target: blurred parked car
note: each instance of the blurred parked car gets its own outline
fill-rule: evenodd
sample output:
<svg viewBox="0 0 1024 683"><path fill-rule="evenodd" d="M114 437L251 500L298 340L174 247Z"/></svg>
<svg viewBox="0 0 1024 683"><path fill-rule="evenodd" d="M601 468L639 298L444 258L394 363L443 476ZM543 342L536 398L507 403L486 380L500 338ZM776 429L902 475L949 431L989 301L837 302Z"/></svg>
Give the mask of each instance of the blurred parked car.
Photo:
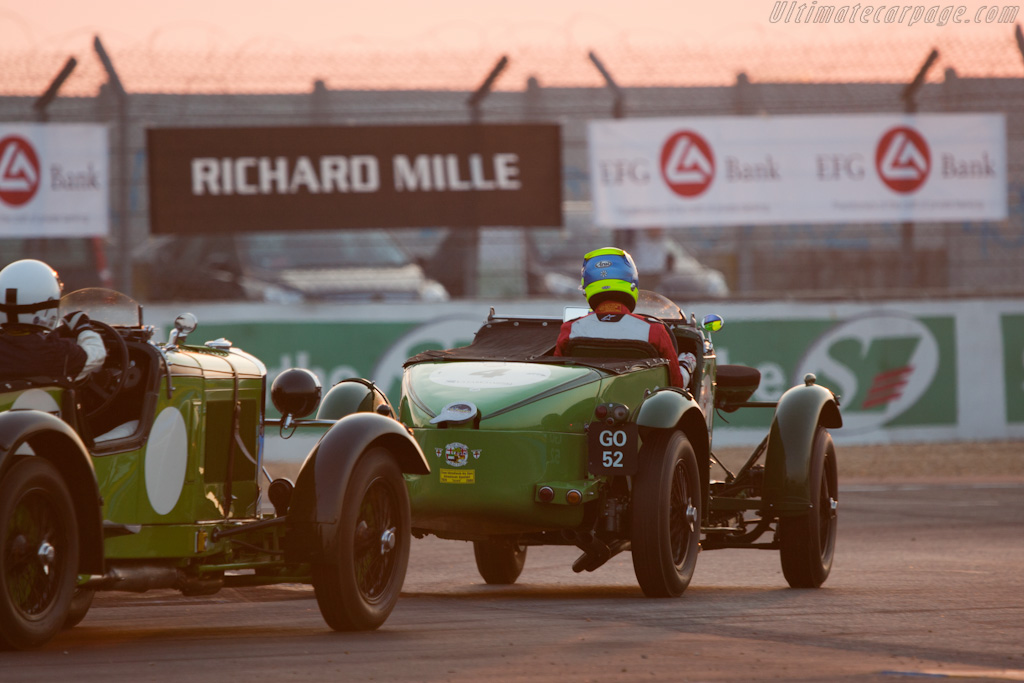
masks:
<svg viewBox="0 0 1024 683"><path fill-rule="evenodd" d="M69 292L88 287L112 287L112 274L107 265L105 240L100 237L62 237L58 238L0 238L0 268L21 259L37 259L50 265L59 273L64 286L64 290Z"/></svg>
<svg viewBox="0 0 1024 683"><path fill-rule="evenodd" d="M728 296L729 288L722 273L701 263L673 238L658 231L648 231L643 235L629 231L632 240L615 240L609 231L594 231L583 235L561 230L531 230L526 232L529 238L531 295L581 296L579 289L579 273L583 255L589 250L607 246L618 246L629 251L635 260L640 273L642 287L659 293L674 301L683 302Z"/></svg>
<svg viewBox="0 0 1024 683"><path fill-rule="evenodd" d="M444 301L450 297L442 285L428 278L389 235L381 230L253 233L199 236L162 236L153 238L135 258L136 292L139 298L150 301L192 300L250 300L277 303L295 303L303 301Z"/></svg>

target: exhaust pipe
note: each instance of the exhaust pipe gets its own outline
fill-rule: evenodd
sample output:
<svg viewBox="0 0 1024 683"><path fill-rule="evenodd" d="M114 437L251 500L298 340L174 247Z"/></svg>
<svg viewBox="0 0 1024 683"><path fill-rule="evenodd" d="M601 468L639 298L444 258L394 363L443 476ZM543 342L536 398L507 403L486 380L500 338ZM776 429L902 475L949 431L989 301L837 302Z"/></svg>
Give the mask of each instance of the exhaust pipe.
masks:
<svg viewBox="0 0 1024 683"><path fill-rule="evenodd" d="M94 576L78 587L95 590L134 592L140 593L158 589L175 589L188 596L209 595L218 592L223 585L223 578L219 576L208 578L202 578L188 575L179 568L155 565L111 567L103 576Z"/></svg>

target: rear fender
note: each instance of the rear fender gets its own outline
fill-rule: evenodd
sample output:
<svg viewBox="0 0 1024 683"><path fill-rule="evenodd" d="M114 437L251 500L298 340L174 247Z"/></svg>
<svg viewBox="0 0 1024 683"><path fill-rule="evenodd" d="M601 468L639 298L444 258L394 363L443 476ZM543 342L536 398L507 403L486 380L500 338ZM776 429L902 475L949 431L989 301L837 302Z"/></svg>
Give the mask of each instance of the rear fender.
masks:
<svg viewBox="0 0 1024 683"><path fill-rule="evenodd" d="M837 399L831 391L823 387L810 383L803 386L794 387L785 392L778 402L768 438L762 499L773 510L782 516L800 514L807 511L810 506L810 462L816 429L819 424L827 428L838 428L842 426L842 420Z"/></svg>
<svg viewBox="0 0 1024 683"><path fill-rule="evenodd" d="M297 478L288 515L289 534L286 549L288 561L306 561L320 557L322 553L332 557L343 502L351 475L361 455L370 448L380 446L391 452L402 472L414 474L430 474L429 465L419 446L404 425L393 419L374 413L359 412L343 418L333 425L306 458Z"/></svg>
<svg viewBox="0 0 1024 683"><path fill-rule="evenodd" d="M34 410L16 410L0 413L0 477L4 476L9 467L20 458L29 456L16 453L26 443L36 456L46 458L57 468L71 492L80 540L79 574L102 574L104 570L104 559L102 525L102 502L92 461L87 449L81 439L67 423L51 414Z"/></svg>
<svg viewBox="0 0 1024 683"><path fill-rule="evenodd" d="M342 381L334 385L324 397L317 412L317 419L336 420L351 414L361 412L374 412L381 405L391 405L382 391L372 382L357 378L350 378Z"/></svg>
<svg viewBox="0 0 1024 683"><path fill-rule="evenodd" d="M653 429L680 429L686 434L694 450L701 479L702 495L704 502L703 510L708 510L708 499L710 472L710 437L705 416L698 403L684 393L671 389L664 389L650 396L641 404L636 420L642 437L645 431Z"/></svg>

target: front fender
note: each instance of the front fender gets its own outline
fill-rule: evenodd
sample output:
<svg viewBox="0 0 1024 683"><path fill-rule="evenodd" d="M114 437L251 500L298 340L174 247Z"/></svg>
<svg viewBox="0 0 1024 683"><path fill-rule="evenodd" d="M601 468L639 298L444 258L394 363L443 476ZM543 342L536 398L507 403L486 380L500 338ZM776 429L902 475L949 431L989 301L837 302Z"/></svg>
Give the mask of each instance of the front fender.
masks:
<svg viewBox="0 0 1024 683"><path fill-rule="evenodd" d="M351 414L359 412L373 412L381 405L390 405L384 393L373 383L363 379L353 378L340 381L333 386L322 400L317 413L317 419L338 420Z"/></svg>
<svg viewBox="0 0 1024 683"><path fill-rule="evenodd" d="M834 394L826 388L813 384L790 388L779 400L769 434L765 464L765 475L762 497L777 513L784 515L806 512L810 505L810 462L816 429L819 424L827 428L838 428L843 425L837 399Z"/></svg>
<svg viewBox="0 0 1024 683"><path fill-rule="evenodd" d="M404 425L393 419L374 413L355 413L343 418L333 425L305 459L297 478L288 515L289 535L286 550L289 561L308 561L331 549L337 535L336 530L351 475L361 455L370 448L380 446L390 450L403 473L430 474L429 465L419 446Z"/></svg>
<svg viewBox="0 0 1024 683"><path fill-rule="evenodd" d="M36 456L48 459L58 470L65 481L72 496L72 503L77 521L80 544L79 573L104 573L102 521L102 502L92 461L87 449L81 439L67 423L51 414L34 410L16 410L0 413L0 478L14 461L20 457L16 452L27 443Z"/></svg>

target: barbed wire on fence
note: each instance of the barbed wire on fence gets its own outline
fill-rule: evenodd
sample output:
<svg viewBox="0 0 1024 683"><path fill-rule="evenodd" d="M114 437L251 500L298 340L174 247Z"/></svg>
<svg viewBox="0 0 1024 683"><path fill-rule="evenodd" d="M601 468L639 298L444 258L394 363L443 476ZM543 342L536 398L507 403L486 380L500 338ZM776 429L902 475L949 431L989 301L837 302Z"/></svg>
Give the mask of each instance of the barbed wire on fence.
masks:
<svg viewBox="0 0 1024 683"><path fill-rule="evenodd" d="M240 47L191 51L134 46L122 49L107 47L126 90L138 93L308 93L316 80L322 80L328 88L342 90L474 90L501 56L509 56L509 66L495 85L497 90L522 90L531 76L545 87L603 87L604 81L587 56L589 49L571 46L495 45L466 50L398 49L386 52L351 49L300 51L266 41ZM594 48L621 87L721 86L733 84L741 71L754 83L900 83L910 81L933 47L941 52L939 61L929 74L930 82L941 81L945 69L953 68L961 78L1018 78L1024 76L1024 61L1009 26L1003 39L992 41L949 32L936 39L926 35L909 35L895 39L795 43L784 48L768 48L753 44L742 47L687 43L672 47L639 45L627 42ZM72 55L79 64L60 92L65 96L93 96L107 77L90 44L72 54L51 50L0 50L0 95L36 95L45 89Z"/></svg>

